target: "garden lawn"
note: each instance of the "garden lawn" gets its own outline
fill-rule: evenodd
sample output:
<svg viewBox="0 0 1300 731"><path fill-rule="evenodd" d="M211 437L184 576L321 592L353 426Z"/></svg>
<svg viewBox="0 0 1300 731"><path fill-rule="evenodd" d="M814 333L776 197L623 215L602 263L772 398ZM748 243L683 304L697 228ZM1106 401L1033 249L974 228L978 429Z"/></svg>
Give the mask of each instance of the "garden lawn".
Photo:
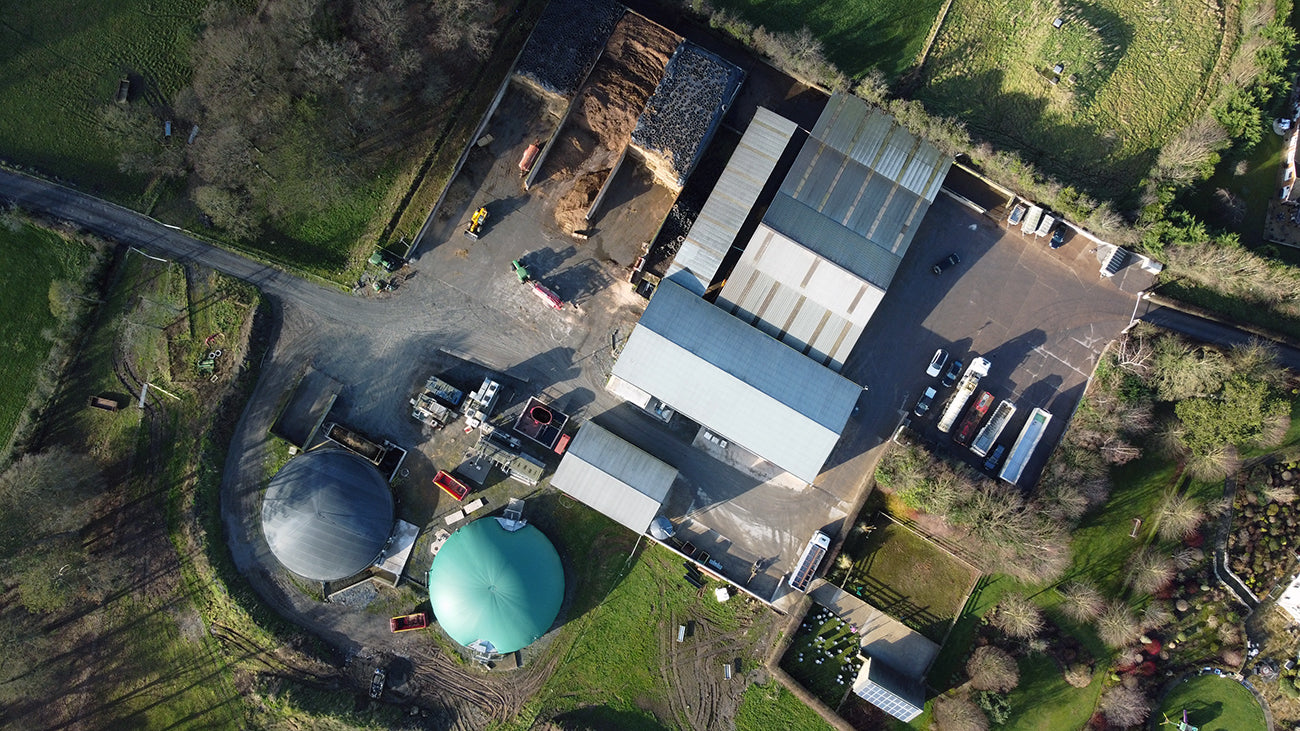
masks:
<svg viewBox="0 0 1300 731"><path fill-rule="evenodd" d="M861 549L853 551L855 556L860 556L844 585L846 590L859 595L871 604L894 616L937 643L942 641L978 576L977 571L906 528L882 517Z"/></svg>
<svg viewBox="0 0 1300 731"><path fill-rule="evenodd" d="M1089 686L1081 689L1073 687L1066 683L1062 672L1053 660L1043 654L1034 654L1019 660L1020 685L1009 694L1010 714L1005 725L999 727L1007 731L1055 731L1059 729L1082 728L1092 714L1103 684L1096 674Z"/></svg>
<svg viewBox="0 0 1300 731"><path fill-rule="evenodd" d="M6 80L0 87L0 155L9 161L77 182L111 199L130 205L139 205L148 180L119 171L117 150L100 135L96 110L113 104L121 77L130 77L132 105L163 105L190 79L189 49L195 37L205 0L175 0L161 4L155 0L50 0L46 2L8 2L0 12L0 77Z"/></svg>
<svg viewBox="0 0 1300 731"><path fill-rule="evenodd" d="M58 328L59 318L54 310L62 311L70 306L69 298L77 292L93 253L89 245L68 239L58 234L23 223L14 227L0 226L0 290L6 294L0 301L0 342L6 343L6 357L0 361L0 382L6 385L0 393L0 455L5 452L38 378L39 371L49 356L53 335Z"/></svg>
<svg viewBox="0 0 1300 731"><path fill-rule="evenodd" d="M860 638L843 622L818 606L814 606L795 633L794 639L781 661L781 667L803 686L832 708L837 708L861 668L857 658L861 652ZM847 682L840 682L840 678L845 678Z"/></svg>
<svg viewBox="0 0 1300 731"><path fill-rule="evenodd" d="M944 4L942 0L921 0L911 3L900 3L887 0L858 0L848 3L831 0L788 0L779 3L760 0L716 0L715 6L736 12L744 21L778 32L796 32L806 27L823 43L828 60L850 76L857 77L875 67L891 78L897 77L912 67Z"/></svg>
<svg viewBox="0 0 1300 731"><path fill-rule="evenodd" d="M1186 709L1188 723L1197 727L1202 731L1262 731L1267 728L1262 709L1250 692L1233 679L1213 675L1204 675L1182 681L1170 691L1158 712L1163 715L1152 714L1158 721L1164 716L1174 720L1181 720L1182 711Z"/></svg>
<svg viewBox="0 0 1300 731"><path fill-rule="evenodd" d="M818 714L809 708L781 684L773 680L761 685L751 685L745 692L735 720L736 731L770 731L777 728L786 731L825 731L831 728Z"/></svg>
<svg viewBox="0 0 1300 731"><path fill-rule="evenodd" d="M1174 0L1100 0L1096 3L1059 5L1045 0L954 0L926 61L922 85L914 94L934 113L962 120L976 137L1017 152L1043 170L1098 198L1125 201L1133 197L1161 146L1204 107L1203 93L1223 43L1236 44L1236 28L1224 32L1222 7ZM1051 23L1059 15L1067 22L1058 30ZM1056 85L1055 65L1064 65Z"/></svg>

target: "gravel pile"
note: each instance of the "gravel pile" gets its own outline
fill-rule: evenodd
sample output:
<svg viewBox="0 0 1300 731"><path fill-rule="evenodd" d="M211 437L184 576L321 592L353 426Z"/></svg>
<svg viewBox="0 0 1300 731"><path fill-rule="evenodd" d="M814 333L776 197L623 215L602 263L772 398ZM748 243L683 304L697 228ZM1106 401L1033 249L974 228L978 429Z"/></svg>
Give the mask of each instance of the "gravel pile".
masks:
<svg viewBox="0 0 1300 731"><path fill-rule="evenodd" d="M355 585L337 594L330 599L330 603L356 608L366 607L378 597L378 591L369 580Z"/></svg>
<svg viewBox="0 0 1300 731"><path fill-rule="evenodd" d="M646 151L661 155L670 165L678 177L678 186L683 185L701 154L705 143L721 120L745 75L740 68L690 43L683 43L670 60L663 76L640 117L632 136L632 142Z"/></svg>
<svg viewBox="0 0 1300 731"><path fill-rule="evenodd" d="M544 89L567 98L572 97L587 72L607 42L617 22L625 12L625 6L609 0L551 0L529 37L515 72L536 83Z"/></svg>

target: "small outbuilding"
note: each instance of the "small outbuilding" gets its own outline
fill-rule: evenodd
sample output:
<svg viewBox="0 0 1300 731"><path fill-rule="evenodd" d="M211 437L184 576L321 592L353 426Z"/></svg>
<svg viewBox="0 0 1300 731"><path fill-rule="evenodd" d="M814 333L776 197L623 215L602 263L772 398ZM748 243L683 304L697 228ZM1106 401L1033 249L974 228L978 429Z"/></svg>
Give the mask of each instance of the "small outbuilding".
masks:
<svg viewBox="0 0 1300 731"><path fill-rule="evenodd" d="M552 479L552 486L638 533L644 533L654 519L677 477L677 470L594 423L589 421L578 432Z"/></svg>
<svg viewBox="0 0 1300 731"><path fill-rule="evenodd" d="M287 569L300 576L314 581L334 581L357 574L378 560L394 528L395 518L394 499L387 483L374 465L353 453L340 449L317 449L295 457L274 476L267 487L262 506L262 528L271 552Z"/></svg>
<svg viewBox="0 0 1300 731"><path fill-rule="evenodd" d="M514 523L516 530L507 530L499 519L480 519L462 527L450 536L437 553L428 575L429 597L439 626L457 643L488 656L515 652L540 638L555 623L564 595L564 576L559 557L549 539L534 526Z"/></svg>

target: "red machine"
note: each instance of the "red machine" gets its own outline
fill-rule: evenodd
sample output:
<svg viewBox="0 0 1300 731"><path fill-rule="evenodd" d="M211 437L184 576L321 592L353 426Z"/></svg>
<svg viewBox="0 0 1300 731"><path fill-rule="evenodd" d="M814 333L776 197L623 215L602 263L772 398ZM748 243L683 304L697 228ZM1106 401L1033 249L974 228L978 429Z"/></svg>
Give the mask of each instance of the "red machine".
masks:
<svg viewBox="0 0 1300 731"><path fill-rule="evenodd" d="M560 311L563 307L563 301L552 291L540 283L535 281L528 282L534 293L550 307Z"/></svg>
<svg viewBox="0 0 1300 731"><path fill-rule="evenodd" d="M428 618L426 613L421 612L397 617L390 618L390 628L391 632L396 633L426 628L428 625Z"/></svg>
<svg viewBox="0 0 1300 731"><path fill-rule="evenodd" d="M459 501L463 500L470 490L467 486L445 471L439 471L433 480L434 484Z"/></svg>

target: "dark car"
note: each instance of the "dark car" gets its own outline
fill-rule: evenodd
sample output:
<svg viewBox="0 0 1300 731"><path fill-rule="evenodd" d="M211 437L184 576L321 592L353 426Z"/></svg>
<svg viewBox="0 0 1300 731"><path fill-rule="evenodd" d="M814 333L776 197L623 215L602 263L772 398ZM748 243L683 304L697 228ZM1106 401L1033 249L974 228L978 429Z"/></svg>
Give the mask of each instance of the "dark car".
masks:
<svg viewBox="0 0 1300 731"><path fill-rule="evenodd" d="M943 387L950 387L954 385L961 373L964 364L959 360L955 360L943 378L942 383Z"/></svg>
<svg viewBox="0 0 1300 731"><path fill-rule="evenodd" d="M929 410L937 393L936 389L932 387L927 387L914 408L914 414L919 417L924 416Z"/></svg>
<svg viewBox="0 0 1300 731"><path fill-rule="evenodd" d="M1057 249L1064 245L1065 241L1065 230L1063 226L1057 226L1053 232L1049 244L1051 249Z"/></svg>
<svg viewBox="0 0 1300 731"><path fill-rule="evenodd" d="M952 253L942 260L933 265L931 270L935 275L939 274L955 265L960 263L960 258L957 253Z"/></svg>
<svg viewBox="0 0 1300 731"><path fill-rule="evenodd" d="M991 471L996 468L1006 450L1006 446L1002 444L998 444L988 456L983 465L985 470Z"/></svg>

